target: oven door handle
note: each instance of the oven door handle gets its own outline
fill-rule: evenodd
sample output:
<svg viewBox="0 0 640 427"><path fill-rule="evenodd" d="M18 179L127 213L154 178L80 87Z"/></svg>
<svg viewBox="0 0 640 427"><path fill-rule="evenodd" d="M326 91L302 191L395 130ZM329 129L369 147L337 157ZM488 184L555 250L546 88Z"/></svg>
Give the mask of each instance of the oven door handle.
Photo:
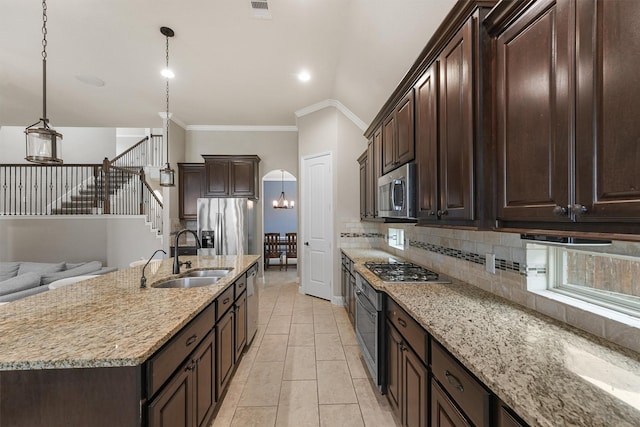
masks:
<svg viewBox="0 0 640 427"><path fill-rule="evenodd" d="M367 299L362 295L362 291L358 293L359 290L356 290L356 295L357 299L360 304L365 310L370 317L375 321L375 316L377 316L377 312L375 309ZM372 310L367 306L370 306L374 309Z"/></svg>

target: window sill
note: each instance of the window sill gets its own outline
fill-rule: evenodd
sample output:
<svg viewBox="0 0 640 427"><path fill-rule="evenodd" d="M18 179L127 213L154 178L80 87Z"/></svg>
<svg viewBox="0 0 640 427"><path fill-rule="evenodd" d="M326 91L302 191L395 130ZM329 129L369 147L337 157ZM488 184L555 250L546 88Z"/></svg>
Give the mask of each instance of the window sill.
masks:
<svg viewBox="0 0 640 427"><path fill-rule="evenodd" d="M549 290L529 290L528 292L562 304L562 305L572 307L592 314L602 318L602 320L610 320L635 328L640 328L640 318L635 317L622 313L594 304Z"/></svg>

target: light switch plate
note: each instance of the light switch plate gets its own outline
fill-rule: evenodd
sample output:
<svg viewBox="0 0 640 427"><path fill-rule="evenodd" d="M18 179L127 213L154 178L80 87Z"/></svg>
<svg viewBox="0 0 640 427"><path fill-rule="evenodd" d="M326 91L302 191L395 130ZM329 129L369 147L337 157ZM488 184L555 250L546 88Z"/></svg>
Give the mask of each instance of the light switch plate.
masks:
<svg viewBox="0 0 640 427"><path fill-rule="evenodd" d="M486 253L485 258L485 267L487 272L495 274L495 254Z"/></svg>

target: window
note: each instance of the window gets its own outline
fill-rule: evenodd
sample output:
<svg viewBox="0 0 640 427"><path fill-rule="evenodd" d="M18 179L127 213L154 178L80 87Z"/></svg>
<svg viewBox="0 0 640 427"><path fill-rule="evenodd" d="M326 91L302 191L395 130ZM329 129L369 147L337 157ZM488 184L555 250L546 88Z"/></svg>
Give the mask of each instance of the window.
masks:
<svg viewBox="0 0 640 427"><path fill-rule="evenodd" d="M388 233L388 242L389 246L399 249L404 250L404 230L402 229L389 228Z"/></svg>
<svg viewBox="0 0 640 427"><path fill-rule="evenodd" d="M562 247L549 247L549 276L548 288L552 291L640 318L640 258L622 255L601 253Z"/></svg>

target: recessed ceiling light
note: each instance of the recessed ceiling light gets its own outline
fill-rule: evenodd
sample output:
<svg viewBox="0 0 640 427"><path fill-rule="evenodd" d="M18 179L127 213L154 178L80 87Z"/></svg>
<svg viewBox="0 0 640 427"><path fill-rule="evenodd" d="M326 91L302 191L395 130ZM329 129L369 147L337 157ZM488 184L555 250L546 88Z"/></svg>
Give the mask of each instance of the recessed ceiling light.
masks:
<svg viewBox="0 0 640 427"><path fill-rule="evenodd" d="M166 78L170 78L170 79L175 77L175 75L173 71L169 69L166 68L161 71L161 75Z"/></svg>
<svg viewBox="0 0 640 427"><path fill-rule="evenodd" d="M103 87L106 83L101 79L95 76L87 75L76 75L75 78L81 82L85 83L85 84L94 86L99 87Z"/></svg>
<svg viewBox="0 0 640 427"><path fill-rule="evenodd" d="M310 80L311 79L311 75L305 69L297 74L298 79L303 82L306 82Z"/></svg>

